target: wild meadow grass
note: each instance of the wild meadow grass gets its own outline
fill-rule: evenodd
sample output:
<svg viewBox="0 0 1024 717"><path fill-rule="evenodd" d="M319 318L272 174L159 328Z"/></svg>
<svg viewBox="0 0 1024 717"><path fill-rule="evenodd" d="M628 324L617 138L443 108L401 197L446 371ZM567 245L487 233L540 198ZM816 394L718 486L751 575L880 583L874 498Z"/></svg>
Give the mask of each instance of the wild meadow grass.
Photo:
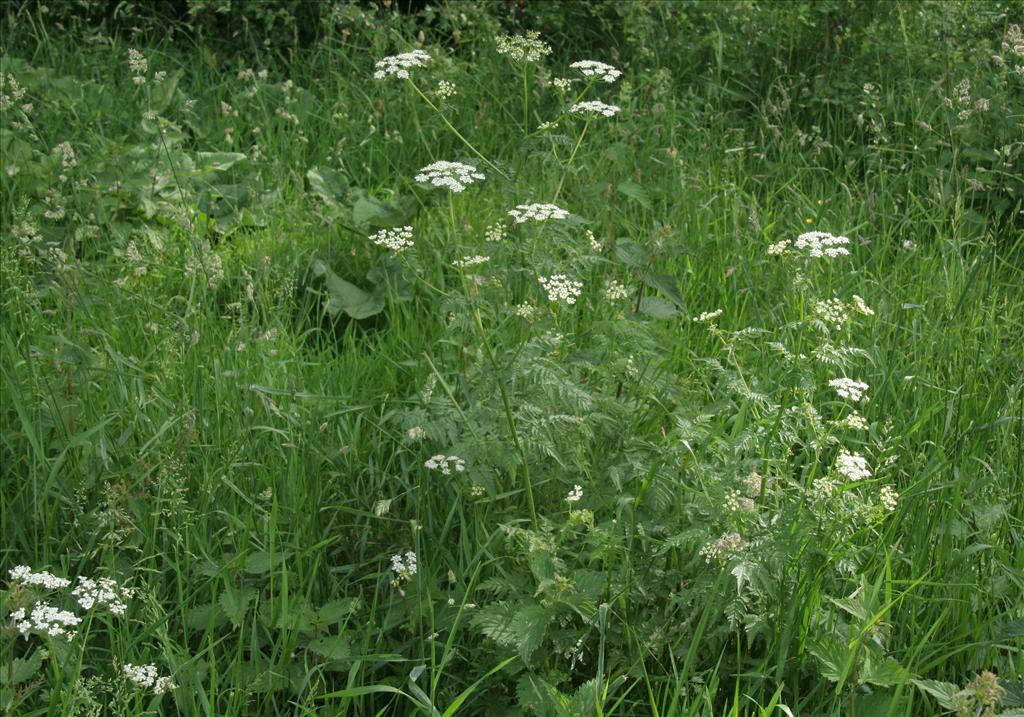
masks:
<svg viewBox="0 0 1024 717"><path fill-rule="evenodd" d="M833 76L797 45L833 12L812 4L734 4L538 5L516 25L499 5L455 3L414 12L331 3L316 41L289 48L249 23L227 44L202 39L215 10L196 0L190 25L162 34L145 7L120 25L90 25L92 6L9 9L0 54L2 118L2 299L0 708L8 715L850 715L1024 715L1024 131L1024 40L1011 4L896 4L864 40L831 46ZM282 3L245 9L267 24L310 9ZM588 37L600 18L622 24L621 45ZM760 36L788 37L762 65Z"/></svg>

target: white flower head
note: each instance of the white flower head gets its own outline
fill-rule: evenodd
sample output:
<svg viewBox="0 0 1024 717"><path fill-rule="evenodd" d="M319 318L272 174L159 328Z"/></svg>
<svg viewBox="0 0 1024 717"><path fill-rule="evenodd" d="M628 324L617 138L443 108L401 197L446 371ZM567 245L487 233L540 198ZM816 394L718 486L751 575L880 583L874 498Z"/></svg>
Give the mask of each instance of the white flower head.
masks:
<svg viewBox="0 0 1024 717"><path fill-rule="evenodd" d="M56 576L46 571L33 572L29 566L21 565L14 568L9 571L10 579L14 582L26 586L39 587L49 590L56 590L65 588L71 585L71 581Z"/></svg>
<svg viewBox="0 0 1024 717"><path fill-rule="evenodd" d="M397 586L402 581L409 582L418 570L418 561L416 553L412 551L407 551L404 555L400 554L393 555L391 558L391 569L395 575L392 584Z"/></svg>
<svg viewBox="0 0 1024 717"><path fill-rule="evenodd" d="M369 240L379 246L383 246L397 254L414 245L412 234L413 230L411 226L398 227L383 229L369 236Z"/></svg>
<svg viewBox="0 0 1024 717"><path fill-rule="evenodd" d="M540 283L548 295L549 300L554 302L563 301L569 305L573 305L582 292L582 282L570 279L565 274L556 274L548 277L540 277Z"/></svg>
<svg viewBox="0 0 1024 717"><path fill-rule="evenodd" d="M575 104L570 108L570 112L582 115L599 115L607 117L611 117L619 113L621 110L620 106L607 104L600 101L593 100L580 102Z"/></svg>
<svg viewBox="0 0 1024 717"><path fill-rule="evenodd" d="M130 681L138 686L151 690L154 694L159 695L173 690L177 687L169 676L158 676L156 665L135 665L128 663L122 667L122 674Z"/></svg>
<svg viewBox="0 0 1024 717"><path fill-rule="evenodd" d="M847 247L850 242L849 238L819 231L804 232L795 241L784 240L770 245L767 249L768 255L800 255L813 258L832 258L849 255L850 253Z"/></svg>
<svg viewBox="0 0 1024 717"><path fill-rule="evenodd" d="M133 589L120 586L117 582L109 578L103 578L93 579L79 576L78 584L72 592L78 603L84 610L90 610L96 607L106 607L112 614L120 616L124 615L127 609L127 601L135 594Z"/></svg>
<svg viewBox="0 0 1024 717"><path fill-rule="evenodd" d="M565 499L565 501L571 504L577 502L581 500L583 496L583 491L582 486L578 485L574 485L573 490L569 492Z"/></svg>
<svg viewBox="0 0 1024 717"><path fill-rule="evenodd" d="M529 221L533 221L542 222L551 219L566 219L570 215L568 211L553 204L545 203L535 203L531 204L521 204L516 206L516 208L508 211L508 215L512 217L515 224L519 224Z"/></svg>
<svg viewBox="0 0 1024 717"><path fill-rule="evenodd" d="M717 309L713 311L703 312L699 315L693 318L693 322L704 323L712 322L723 314L723 309Z"/></svg>
<svg viewBox="0 0 1024 717"><path fill-rule="evenodd" d="M525 36L521 35L498 35L495 39L497 52L517 62L537 62L543 57L551 54L552 48L546 43L541 40L537 31L528 31Z"/></svg>
<svg viewBox="0 0 1024 717"><path fill-rule="evenodd" d="M621 301L629 297L629 292L626 286L617 280L611 279L606 285L603 293L605 298L610 301Z"/></svg>
<svg viewBox="0 0 1024 717"><path fill-rule="evenodd" d="M892 512L896 510L898 503L899 494L890 486L884 486L880 489L879 498L881 504L887 512Z"/></svg>
<svg viewBox="0 0 1024 717"><path fill-rule="evenodd" d="M834 467L837 472L849 480L854 482L869 478L871 477L871 472L869 467L865 458L859 454L842 450L836 460Z"/></svg>
<svg viewBox="0 0 1024 717"><path fill-rule="evenodd" d="M378 80L393 77L400 79L409 79L409 69L427 66L432 60L429 54L420 48L408 52L386 57L376 63L373 77Z"/></svg>
<svg viewBox="0 0 1024 717"><path fill-rule="evenodd" d="M480 172L473 166L457 162L442 161L433 163L421 169L415 177L415 181L438 187L445 187L456 193L461 192L469 185L479 180L485 179L485 175Z"/></svg>
<svg viewBox="0 0 1024 717"><path fill-rule="evenodd" d="M837 393L841 397L856 402L861 401L869 387L869 385L865 383L844 377L830 380L829 384Z"/></svg>
<svg viewBox="0 0 1024 717"><path fill-rule="evenodd" d="M595 77L600 79L607 83L611 83L618 79L621 75L621 71L612 66L598 61L590 60L583 60L572 63L570 67L578 71L585 77Z"/></svg>
<svg viewBox="0 0 1024 717"><path fill-rule="evenodd" d="M32 607L30 612L24 608L20 608L11 613L11 624L21 635L26 636L31 632L47 635L51 637L58 637L70 640L74 638L76 631L68 628L74 628L82 622L81 618L68 611L57 608L47 603L38 603Z"/></svg>
<svg viewBox="0 0 1024 717"><path fill-rule="evenodd" d="M431 470L437 470L443 475L451 475L453 469L457 472L465 472L465 462L460 456L439 454L433 456L424 463L424 467Z"/></svg>

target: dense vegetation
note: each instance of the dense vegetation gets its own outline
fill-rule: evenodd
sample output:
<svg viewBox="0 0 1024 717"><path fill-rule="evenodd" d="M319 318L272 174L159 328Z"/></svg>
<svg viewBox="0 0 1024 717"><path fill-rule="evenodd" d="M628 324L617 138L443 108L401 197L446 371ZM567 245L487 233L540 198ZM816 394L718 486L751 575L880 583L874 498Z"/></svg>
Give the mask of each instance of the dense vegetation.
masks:
<svg viewBox="0 0 1024 717"><path fill-rule="evenodd" d="M11 715L857 715L1024 715L1024 6L1019 2L813 2L373 3L212 0L115 2L8 3L0 48L2 293L0 709Z"/></svg>

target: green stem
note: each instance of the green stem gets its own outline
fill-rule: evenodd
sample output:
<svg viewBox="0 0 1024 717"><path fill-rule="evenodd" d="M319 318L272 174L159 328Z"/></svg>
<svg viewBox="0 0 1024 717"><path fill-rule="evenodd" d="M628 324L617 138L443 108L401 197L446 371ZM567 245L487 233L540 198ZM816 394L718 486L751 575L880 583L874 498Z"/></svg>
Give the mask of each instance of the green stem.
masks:
<svg viewBox="0 0 1024 717"><path fill-rule="evenodd" d="M528 64L524 62L523 67L522 79L523 91L523 131L525 135L529 135L529 111L528 88Z"/></svg>
<svg viewBox="0 0 1024 717"><path fill-rule="evenodd" d="M566 172L563 173L551 203L556 203L564 184L565 179L584 138L590 123L589 117L585 122L583 130L580 135L567 161L566 168Z"/></svg>
<svg viewBox="0 0 1024 717"><path fill-rule="evenodd" d="M506 180L511 178L501 170L501 169L485 156L456 129L439 108L414 84L410 78L406 81L428 105L431 109L435 111L449 129L470 151L489 166Z"/></svg>

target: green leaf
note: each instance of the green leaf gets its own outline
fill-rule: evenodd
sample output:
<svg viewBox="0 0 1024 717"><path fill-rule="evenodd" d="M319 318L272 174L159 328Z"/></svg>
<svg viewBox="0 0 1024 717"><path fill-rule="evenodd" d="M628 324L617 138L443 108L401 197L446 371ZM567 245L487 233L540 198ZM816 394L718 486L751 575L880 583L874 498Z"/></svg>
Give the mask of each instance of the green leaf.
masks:
<svg viewBox="0 0 1024 717"><path fill-rule="evenodd" d="M905 684L912 678L910 672L894 659L880 655L869 649L865 655L863 663L857 675L858 681L862 684L870 684L882 687L888 687Z"/></svg>
<svg viewBox="0 0 1024 717"><path fill-rule="evenodd" d="M168 74L160 84L153 84L150 99L150 109L158 114L163 112L167 109L175 95L180 80L183 75L183 71L179 69Z"/></svg>
<svg viewBox="0 0 1024 717"><path fill-rule="evenodd" d="M352 653L350 641L343 635L338 635L318 639L310 642L307 647L308 650L328 660L343 660L349 658Z"/></svg>
<svg viewBox="0 0 1024 717"><path fill-rule="evenodd" d="M9 687L28 681L38 672L47 653L42 649L36 649L27 659L15 658L7 665L0 669L0 686Z"/></svg>
<svg viewBox="0 0 1024 717"><path fill-rule="evenodd" d="M258 592L255 588L245 586L237 587L228 583L219 597L218 602L224 613L235 628L240 628L242 624L249 605Z"/></svg>
<svg viewBox="0 0 1024 717"><path fill-rule="evenodd" d="M646 265L650 257L648 250L643 246L636 242L626 240L617 243L615 249L617 258L628 266L635 267L640 267Z"/></svg>
<svg viewBox="0 0 1024 717"><path fill-rule="evenodd" d="M188 609L184 615L184 624L192 630L201 631L211 628L220 627L228 622L228 618L222 609L218 604L207 604L193 607Z"/></svg>
<svg viewBox="0 0 1024 717"><path fill-rule="evenodd" d="M663 274L649 274L644 278L647 285L660 291L678 307L682 312L687 312L686 305L677 287L676 281L674 277Z"/></svg>
<svg viewBox="0 0 1024 717"><path fill-rule="evenodd" d="M284 552L277 552L272 555L267 551L257 551L247 555L243 568L244 572L253 575L264 575L269 573L274 569L282 565L289 556L289 554Z"/></svg>
<svg viewBox="0 0 1024 717"><path fill-rule="evenodd" d="M538 676L528 672L517 681L516 692L519 706L526 713L535 714L541 717L552 717L558 714L558 703L553 695L558 691Z"/></svg>
<svg viewBox="0 0 1024 717"><path fill-rule="evenodd" d="M952 704L953 697L960 689L956 684L934 680L915 680L911 681L922 691L935 698L944 709L953 709Z"/></svg>
<svg viewBox="0 0 1024 717"><path fill-rule="evenodd" d="M500 645L508 647L516 645L517 637L512 622L516 611L514 606L499 601L485 607L478 609L471 622L476 627L485 635Z"/></svg>
<svg viewBox="0 0 1024 717"><path fill-rule="evenodd" d="M640 312L652 318L664 320L676 318L678 311L673 303L661 297L648 296L641 299L640 306Z"/></svg>
<svg viewBox="0 0 1024 717"><path fill-rule="evenodd" d="M575 716L584 717L597 714L600 703L600 689L597 679L594 678L581 684L572 697L570 713Z"/></svg>
<svg viewBox="0 0 1024 717"><path fill-rule="evenodd" d="M352 209L352 219L355 224L362 226L387 227L399 225L411 218L416 202L410 197L401 197L396 200L388 201L382 201L370 196L363 190L357 190L357 198Z"/></svg>
<svg viewBox="0 0 1024 717"><path fill-rule="evenodd" d="M640 185L630 180L623 180L616 186L619 193L627 197L636 201L645 208L650 208L651 204L647 191Z"/></svg>
<svg viewBox="0 0 1024 717"><path fill-rule="evenodd" d="M529 665L531 656L542 645L548 623L552 616L550 611L539 605L528 605L517 612L513 620L513 628L518 646L520 656L524 664Z"/></svg>
<svg viewBox="0 0 1024 717"><path fill-rule="evenodd" d="M237 152L196 152L197 168L197 172L202 174L225 171L241 161L247 158L245 154Z"/></svg>
<svg viewBox="0 0 1024 717"><path fill-rule="evenodd" d="M339 207L348 189L348 179L341 171L313 167L307 171L306 176L313 192L317 194L324 202L333 207Z"/></svg>
<svg viewBox="0 0 1024 717"><path fill-rule="evenodd" d="M321 261L316 261L313 267L314 274L323 277L329 296L325 309L332 317L343 311L353 319L363 319L376 315L384 309L385 303L383 292L369 293L339 277Z"/></svg>

